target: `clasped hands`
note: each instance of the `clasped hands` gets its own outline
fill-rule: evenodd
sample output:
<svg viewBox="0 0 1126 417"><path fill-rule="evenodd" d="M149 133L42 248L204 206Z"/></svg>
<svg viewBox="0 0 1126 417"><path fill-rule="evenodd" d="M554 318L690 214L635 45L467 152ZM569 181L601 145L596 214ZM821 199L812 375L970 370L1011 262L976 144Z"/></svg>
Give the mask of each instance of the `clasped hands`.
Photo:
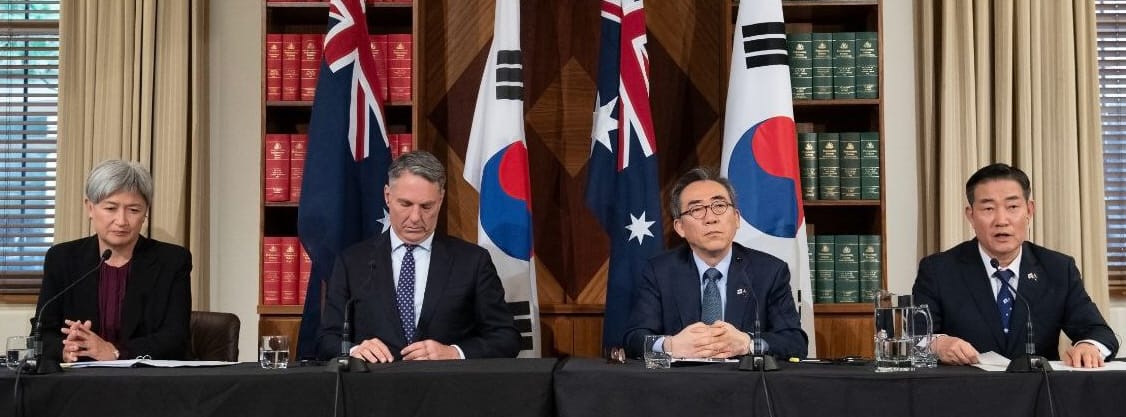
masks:
<svg viewBox="0 0 1126 417"><path fill-rule="evenodd" d="M413 343L403 348L400 353L404 360L433 360L460 359L460 355L457 349L451 346L429 339ZM385 363L392 362L394 358L386 344L377 338L371 338L364 341L351 350L350 356L365 360L370 363Z"/></svg>
<svg viewBox="0 0 1126 417"><path fill-rule="evenodd" d="M751 341L750 335L739 330L729 323L722 321L717 321L710 325L698 322L688 326L674 336L665 337L663 347L665 352L676 358L716 358L723 359L750 353Z"/></svg>
<svg viewBox="0 0 1126 417"><path fill-rule="evenodd" d="M65 327L60 330L66 335L63 343L62 358L63 362L76 362L81 357L87 357L97 360L116 360L118 355L116 347L111 343L106 341L91 330L91 321L64 320Z"/></svg>
<svg viewBox="0 0 1126 417"><path fill-rule="evenodd" d="M969 343L958 337L944 335L936 338L932 343L934 351L938 360L944 364L959 365L971 365L979 362L979 352ZM1104 358L1098 347L1089 343L1081 342L1069 347L1065 350L1062 360L1068 366L1080 368L1096 368L1104 366Z"/></svg>

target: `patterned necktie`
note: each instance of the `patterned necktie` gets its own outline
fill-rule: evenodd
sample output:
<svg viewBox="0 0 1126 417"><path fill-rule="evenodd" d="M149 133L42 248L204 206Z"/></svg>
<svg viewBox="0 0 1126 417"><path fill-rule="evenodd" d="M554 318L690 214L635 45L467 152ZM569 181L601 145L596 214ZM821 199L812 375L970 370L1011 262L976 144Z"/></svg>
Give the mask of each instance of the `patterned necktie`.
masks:
<svg viewBox="0 0 1126 417"><path fill-rule="evenodd" d="M714 268L710 268L704 272L704 278L706 282L702 299L701 316L702 322L709 325L722 318L722 303L718 287L717 282L722 276L720 272Z"/></svg>
<svg viewBox="0 0 1126 417"><path fill-rule="evenodd" d="M403 333L407 343L409 344L414 342L416 329L414 307L415 275L415 260L413 255L413 251L418 245L404 244L405 252L401 265L398 285L396 291L396 299L402 325Z"/></svg>
<svg viewBox="0 0 1126 417"><path fill-rule="evenodd" d="M1003 330L1005 334L1009 334L1009 327L1013 306L1013 295L1008 284L1010 278L1016 275L1012 270L998 270L992 275L1003 282L997 294L996 301L1000 316Z"/></svg>

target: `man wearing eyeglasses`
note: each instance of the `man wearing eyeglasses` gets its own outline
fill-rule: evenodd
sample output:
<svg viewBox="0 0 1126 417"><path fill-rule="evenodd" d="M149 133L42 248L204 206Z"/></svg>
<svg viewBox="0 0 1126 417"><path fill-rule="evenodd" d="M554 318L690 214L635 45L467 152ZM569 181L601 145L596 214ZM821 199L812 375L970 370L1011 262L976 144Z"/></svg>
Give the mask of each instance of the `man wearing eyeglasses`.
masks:
<svg viewBox="0 0 1126 417"><path fill-rule="evenodd" d="M649 348L670 353L674 358L726 358L748 354L754 351L785 357L806 357L808 337L801 328L798 312L791 294L789 269L785 262L768 254L733 243L739 224L738 208L734 206L734 191L728 180L708 168L695 168L681 177L671 192L669 207L675 231L686 240L687 245L668 251L649 260L635 289L632 308L624 338L627 354L639 358L646 347L642 346L646 335L666 335Z"/></svg>

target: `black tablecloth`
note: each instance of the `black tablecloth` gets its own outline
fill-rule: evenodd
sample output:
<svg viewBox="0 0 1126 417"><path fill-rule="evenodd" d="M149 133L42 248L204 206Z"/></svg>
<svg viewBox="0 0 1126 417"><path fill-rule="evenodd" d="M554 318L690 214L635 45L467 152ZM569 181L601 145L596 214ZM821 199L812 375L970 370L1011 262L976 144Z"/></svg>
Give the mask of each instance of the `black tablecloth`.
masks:
<svg viewBox="0 0 1126 417"><path fill-rule="evenodd" d="M621 365L611 365L599 360L573 359L562 365L555 375L557 414L562 417L597 416L730 416L743 415L768 416L767 405L763 390L763 376L769 390L775 416L801 417L816 416L967 416L1014 417L1049 416L1048 384L1058 416L1126 416L1126 407L1120 404L1126 396L1126 371L1084 372L1056 372L1049 374L1047 386L1043 374L1015 374L987 372L971 367L942 367L907 373L875 373L871 366L783 363L779 371L764 373L738 371L736 364L713 364L661 370L647 370L637 360Z"/></svg>
<svg viewBox="0 0 1126 417"><path fill-rule="evenodd" d="M265 370L252 363L229 367L207 368L141 368L119 369L102 368L70 369L58 374L20 377L20 401L23 416L262 416L278 417L301 416L333 416L337 375L320 367L301 367L279 370ZM500 359L494 360L400 362L373 366L370 373L339 373L342 383L340 416L404 416L427 415L467 416L553 416L552 375L557 359ZM0 369L0 416L16 415L13 397L14 372Z"/></svg>

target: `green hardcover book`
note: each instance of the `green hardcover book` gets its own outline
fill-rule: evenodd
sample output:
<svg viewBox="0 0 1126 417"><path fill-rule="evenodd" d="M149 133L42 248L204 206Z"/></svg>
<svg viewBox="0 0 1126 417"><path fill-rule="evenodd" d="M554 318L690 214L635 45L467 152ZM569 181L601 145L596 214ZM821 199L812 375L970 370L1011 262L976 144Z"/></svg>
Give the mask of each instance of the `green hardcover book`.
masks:
<svg viewBox="0 0 1126 417"><path fill-rule="evenodd" d="M879 97L879 62L878 37L876 32L857 32L855 36L856 42L856 74L855 78L856 98L867 99L874 99Z"/></svg>
<svg viewBox="0 0 1126 417"><path fill-rule="evenodd" d="M812 33L811 40L813 50L812 53L812 72L813 99L833 99L833 71L832 48L832 33Z"/></svg>
<svg viewBox="0 0 1126 417"><path fill-rule="evenodd" d="M819 133L817 136L819 153L818 156L818 198L822 200L840 200L840 162L838 149L839 147L839 133Z"/></svg>
<svg viewBox="0 0 1126 417"><path fill-rule="evenodd" d="M815 303L831 303L835 302L834 274L835 268L836 251L835 246L835 236L831 235L815 235L816 249L815 255L816 273L814 280Z"/></svg>
<svg viewBox="0 0 1126 417"><path fill-rule="evenodd" d="M833 58L833 99L851 99L856 98L856 69L855 46L855 32L838 32L832 34Z"/></svg>
<svg viewBox="0 0 1126 417"><path fill-rule="evenodd" d="M812 99L812 85L813 81L811 45L811 33L791 33L787 34L788 46L788 58L791 75L792 98L795 100L805 100Z"/></svg>
<svg viewBox="0 0 1126 417"><path fill-rule="evenodd" d="M859 132L845 132L840 134L840 145L839 149L840 161L840 200L857 200L861 199L861 161L860 151L861 145Z"/></svg>
<svg viewBox="0 0 1126 417"><path fill-rule="evenodd" d="M860 157L861 168L860 172L861 188L861 198L865 200L879 200L881 191L880 182L880 157L879 132L862 132L860 135L860 144L861 148Z"/></svg>
<svg viewBox="0 0 1126 417"><path fill-rule="evenodd" d="M814 235L807 236L807 241L808 249L807 256L809 264L809 275L811 279L816 280L817 275L816 260L816 251L817 249L815 237ZM807 227L812 225L807 224Z"/></svg>
<svg viewBox="0 0 1126 417"><path fill-rule="evenodd" d="M816 200L818 197L818 153L817 134L811 132L807 133L798 133L797 135L799 150L799 165L802 194L803 199L808 200Z"/></svg>
<svg viewBox="0 0 1126 417"><path fill-rule="evenodd" d="M859 292L859 244L857 235L836 235L836 252L834 283L835 299L837 303L855 303L860 301Z"/></svg>
<svg viewBox="0 0 1126 417"><path fill-rule="evenodd" d="M859 277L860 297L860 302L872 302L874 293L879 290L882 286L881 251L881 235L860 235L859 238L860 257L859 261L860 273Z"/></svg>

